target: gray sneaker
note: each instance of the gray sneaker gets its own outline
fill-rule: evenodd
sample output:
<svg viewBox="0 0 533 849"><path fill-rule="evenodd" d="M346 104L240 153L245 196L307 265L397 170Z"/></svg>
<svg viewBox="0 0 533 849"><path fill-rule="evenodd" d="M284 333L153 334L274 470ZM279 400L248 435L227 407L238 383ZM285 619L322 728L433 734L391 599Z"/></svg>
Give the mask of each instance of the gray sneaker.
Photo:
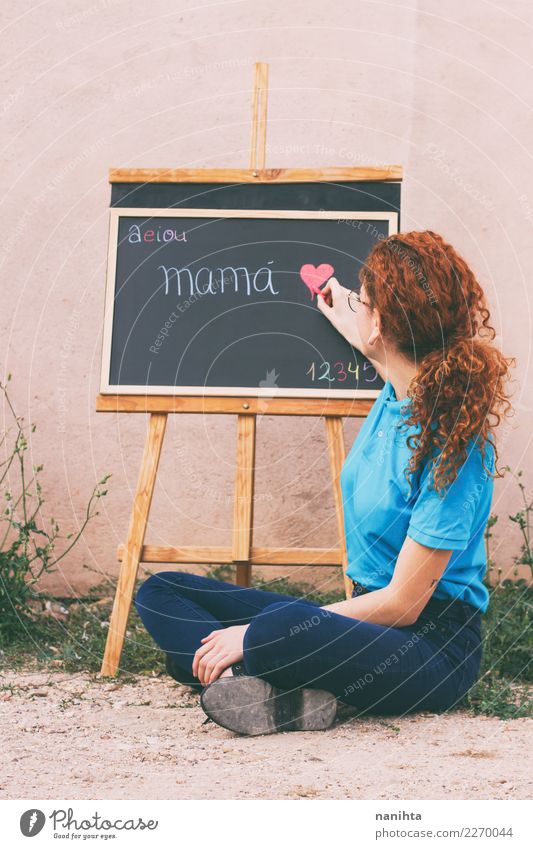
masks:
<svg viewBox="0 0 533 849"><path fill-rule="evenodd" d="M287 690L276 687L259 677L242 674L218 678L202 690L200 697L200 703L206 715L220 726L240 734L252 736L287 731L306 731L325 730L332 725L336 717L337 705L336 697L330 691L308 688L296 688Z"/></svg>

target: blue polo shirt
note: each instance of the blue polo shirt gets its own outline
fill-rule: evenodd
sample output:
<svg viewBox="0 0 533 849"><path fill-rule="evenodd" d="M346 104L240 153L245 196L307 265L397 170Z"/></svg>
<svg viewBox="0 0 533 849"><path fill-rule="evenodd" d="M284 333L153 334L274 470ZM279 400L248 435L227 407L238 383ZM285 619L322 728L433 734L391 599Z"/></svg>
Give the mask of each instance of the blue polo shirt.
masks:
<svg viewBox="0 0 533 849"><path fill-rule="evenodd" d="M454 551L432 597L439 599L457 598L485 611L488 605L488 592L482 581L487 566L483 534L490 514L494 479L483 468L481 452L477 441L472 440L468 447L468 454L455 479L441 495L427 485L433 470L429 459L411 476L412 488L404 475L410 455L407 437L421 431L419 425L399 430L399 425L408 414L410 399L397 400L391 381L387 381L365 420L343 465L340 479L342 492L349 577L371 590L382 588L390 582L398 555L407 536L428 547ZM488 439L485 450L485 465L493 473L495 456L493 443Z"/></svg>

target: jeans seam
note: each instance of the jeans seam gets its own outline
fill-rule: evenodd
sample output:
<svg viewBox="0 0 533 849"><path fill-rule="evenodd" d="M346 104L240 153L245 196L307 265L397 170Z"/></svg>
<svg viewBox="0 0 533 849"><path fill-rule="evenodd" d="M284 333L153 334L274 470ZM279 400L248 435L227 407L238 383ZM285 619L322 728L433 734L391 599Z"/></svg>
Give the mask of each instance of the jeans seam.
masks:
<svg viewBox="0 0 533 849"><path fill-rule="evenodd" d="M197 614L199 612L191 605L195 603L191 601L191 600L184 596L180 595L180 601L186 606L188 610ZM162 612L154 608L151 608L146 605L139 602L135 598L135 605L138 611L139 604L143 608L153 613L159 614ZM166 617L169 618L176 618L174 617ZM203 621L201 620L193 620L196 621ZM209 613L211 611L205 611Z"/></svg>
<svg viewBox="0 0 533 849"><path fill-rule="evenodd" d="M200 599L198 600L189 599L187 595L182 592L182 587L174 585L173 588L179 596L180 600L186 602L189 609L191 604L197 604L209 613L217 618L216 614L211 612L207 606ZM234 599L237 603L247 606L257 613L259 613L272 604L278 603L277 601L273 601L264 607L258 606L253 602L246 599ZM298 599L285 599L281 598L280 601L284 601L287 603L301 601ZM223 592L227 593L234 591L220 590L221 594ZM197 585L197 588L201 588L201 585ZM216 590L209 590L209 592L213 592Z"/></svg>
<svg viewBox="0 0 533 849"><path fill-rule="evenodd" d="M459 694L459 698L463 696L464 685L467 678L467 674L469 670L468 665L470 650L472 645L472 641L468 637L467 639L464 653L464 657L462 661L462 667L460 679L457 686L457 693Z"/></svg>
<svg viewBox="0 0 533 849"><path fill-rule="evenodd" d="M262 612L264 609L272 604L278 603L278 600L270 601L269 604L264 607L259 606L255 603L247 599L243 599L235 598L234 600L239 604L245 605L256 612ZM292 597L286 597L280 596L279 601L282 602L289 603L306 602L306 600ZM200 582L191 581L189 585L206 592L205 586ZM191 601L187 596L182 594L181 587L174 585L176 590L180 596L180 599ZM238 588L235 590L220 589L220 593L226 593L226 594L238 592ZM196 601L200 606L204 606L201 600ZM209 592L215 592L215 589L210 589ZM242 588L246 590L251 588ZM194 577L202 577L200 576L191 576ZM208 610L207 606L205 609Z"/></svg>

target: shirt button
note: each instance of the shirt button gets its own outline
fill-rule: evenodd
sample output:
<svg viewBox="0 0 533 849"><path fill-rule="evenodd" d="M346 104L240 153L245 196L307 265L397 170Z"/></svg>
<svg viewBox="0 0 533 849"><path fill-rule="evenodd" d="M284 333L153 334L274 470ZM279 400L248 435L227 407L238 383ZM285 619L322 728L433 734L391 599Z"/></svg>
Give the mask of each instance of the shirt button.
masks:
<svg viewBox="0 0 533 849"><path fill-rule="evenodd" d="M379 430L377 434L379 438L383 436L383 430Z"/></svg>

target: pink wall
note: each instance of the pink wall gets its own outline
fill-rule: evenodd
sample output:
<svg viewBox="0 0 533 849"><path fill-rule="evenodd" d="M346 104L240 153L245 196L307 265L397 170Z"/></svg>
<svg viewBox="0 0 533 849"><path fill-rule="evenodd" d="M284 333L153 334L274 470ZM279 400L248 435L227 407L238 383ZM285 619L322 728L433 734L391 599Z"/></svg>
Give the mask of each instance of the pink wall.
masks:
<svg viewBox="0 0 533 849"><path fill-rule="evenodd" d="M109 494L80 546L43 585L58 592L81 593L104 576L117 573L116 545L124 541L146 426L144 416L96 415L106 259L110 166L236 167L248 165L253 62L270 63L267 165L309 167L400 163L404 166L403 229L434 229L455 245L473 266L488 293L504 353L516 356L515 417L499 434L502 462L523 470L530 495L533 490L531 451L532 376L530 351L533 212L531 41L533 10L525 0L508 0L504 9L483 0L416 3L300 0L204 3L130 0L52 0L46 4L16 3L2 10L3 64L0 110L3 116L1 277L3 290L1 373L13 372L12 394L20 412L39 425L31 441L32 461L45 464L43 479L47 493L45 517L56 516L67 531L81 522L86 499L99 476L112 471ZM148 540L155 544L230 544L236 423L233 417L175 416L170 422ZM336 535L323 421L266 417L258 423L256 544L318 546L335 544ZM520 544L516 530L505 518L519 508L516 484L509 478L496 483L493 511L500 515L493 549L499 565L508 570ZM333 569L293 570L293 575L322 586L341 583ZM357 429L352 421L345 426L348 449ZM287 570L264 569L270 576Z"/></svg>

